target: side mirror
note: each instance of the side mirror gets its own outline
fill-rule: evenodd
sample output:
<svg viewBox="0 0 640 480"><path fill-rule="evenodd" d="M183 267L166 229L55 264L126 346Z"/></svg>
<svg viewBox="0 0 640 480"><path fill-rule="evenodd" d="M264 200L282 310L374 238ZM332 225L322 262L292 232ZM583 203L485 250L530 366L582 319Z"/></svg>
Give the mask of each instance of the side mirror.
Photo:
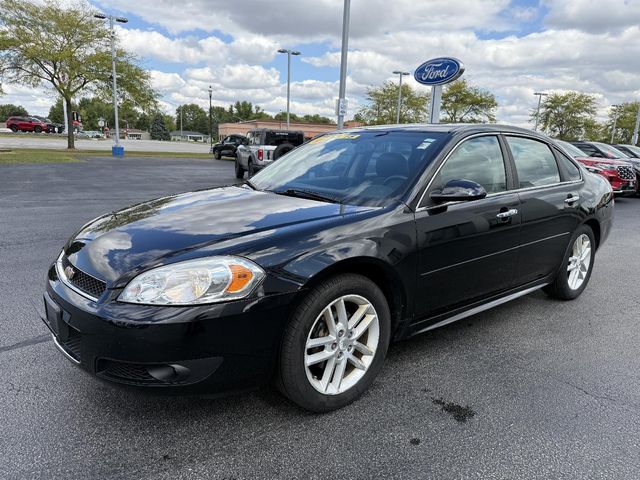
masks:
<svg viewBox="0 0 640 480"><path fill-rule="evenodd" d="M442 189L438 189L431 192L430 197L435 203L442 203L454 201L467 201L478 200L486 197L487 193L483 186L475 182L462 179L449 181Z"/></svg>

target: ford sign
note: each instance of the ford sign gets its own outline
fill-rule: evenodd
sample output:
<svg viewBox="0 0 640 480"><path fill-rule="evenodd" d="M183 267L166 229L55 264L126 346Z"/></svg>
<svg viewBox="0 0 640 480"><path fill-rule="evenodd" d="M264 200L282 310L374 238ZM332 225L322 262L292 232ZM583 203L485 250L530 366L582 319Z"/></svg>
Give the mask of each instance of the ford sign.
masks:
<svg viewBox="0 0 640 480"><path fill-rule="evenodd" d="M454 58L444 57L430 60L424 63L417 68L414 74L415 81L425 85L441 85L449 83L460 77L464 71L464 65L458 60Z"/></svg>

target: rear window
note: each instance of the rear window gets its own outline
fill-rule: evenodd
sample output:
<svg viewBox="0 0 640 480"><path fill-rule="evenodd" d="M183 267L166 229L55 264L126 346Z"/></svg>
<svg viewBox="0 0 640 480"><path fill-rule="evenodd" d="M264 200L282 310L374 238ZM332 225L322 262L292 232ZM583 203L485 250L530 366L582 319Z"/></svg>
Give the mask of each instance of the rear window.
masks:
<svg viewBox="0 0 640 480"><path fill-rule="evenodd" d="M290 143L294 145L294 146L298 146L304 143L304 136L302 132L274 131L265 131L265 145L276 146L285 143Z"/></svg>

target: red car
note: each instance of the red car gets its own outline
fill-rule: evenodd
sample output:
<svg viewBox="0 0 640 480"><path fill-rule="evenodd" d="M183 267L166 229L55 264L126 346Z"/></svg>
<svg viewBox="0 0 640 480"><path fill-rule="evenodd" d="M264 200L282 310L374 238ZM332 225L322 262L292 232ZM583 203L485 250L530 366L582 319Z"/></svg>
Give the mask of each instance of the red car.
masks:
<svg viewBox="0 0 640 480"><path fill-rule="evenodd" d="M9 117L6 122L6 127L10 129L14 132L22 131L25 132L31 132L40 133L48 130L48 125L45 123L35 118L31 117Z"/></svg>
<svg viewBox="0 0 640 480"><path fill-rule="evenodd" d="M621 160L607 158L589 157L581 150L571 143L557 140L556 142L570 155L576 160L586 167L590 171L604 176L611 184L614 194L619 195L623 194L628 195L633 195L637 193L638 187L634 167L628 162Z"/></svg>

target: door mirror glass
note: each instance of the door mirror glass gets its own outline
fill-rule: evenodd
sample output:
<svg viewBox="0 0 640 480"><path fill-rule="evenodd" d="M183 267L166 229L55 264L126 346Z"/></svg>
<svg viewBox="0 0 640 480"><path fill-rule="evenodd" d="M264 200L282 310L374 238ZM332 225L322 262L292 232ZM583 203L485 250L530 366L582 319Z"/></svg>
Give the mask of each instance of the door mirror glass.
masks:
<svg viewBox="0 0 640 480"><path fill-rule="evenodd" d="M455 180L450 180L442 189L438 189L431 192L430 197L435 203L442 203L456 201L468 201L477 200L487 197L487 192L483 186L473 181L462 179Z"/></svg>

